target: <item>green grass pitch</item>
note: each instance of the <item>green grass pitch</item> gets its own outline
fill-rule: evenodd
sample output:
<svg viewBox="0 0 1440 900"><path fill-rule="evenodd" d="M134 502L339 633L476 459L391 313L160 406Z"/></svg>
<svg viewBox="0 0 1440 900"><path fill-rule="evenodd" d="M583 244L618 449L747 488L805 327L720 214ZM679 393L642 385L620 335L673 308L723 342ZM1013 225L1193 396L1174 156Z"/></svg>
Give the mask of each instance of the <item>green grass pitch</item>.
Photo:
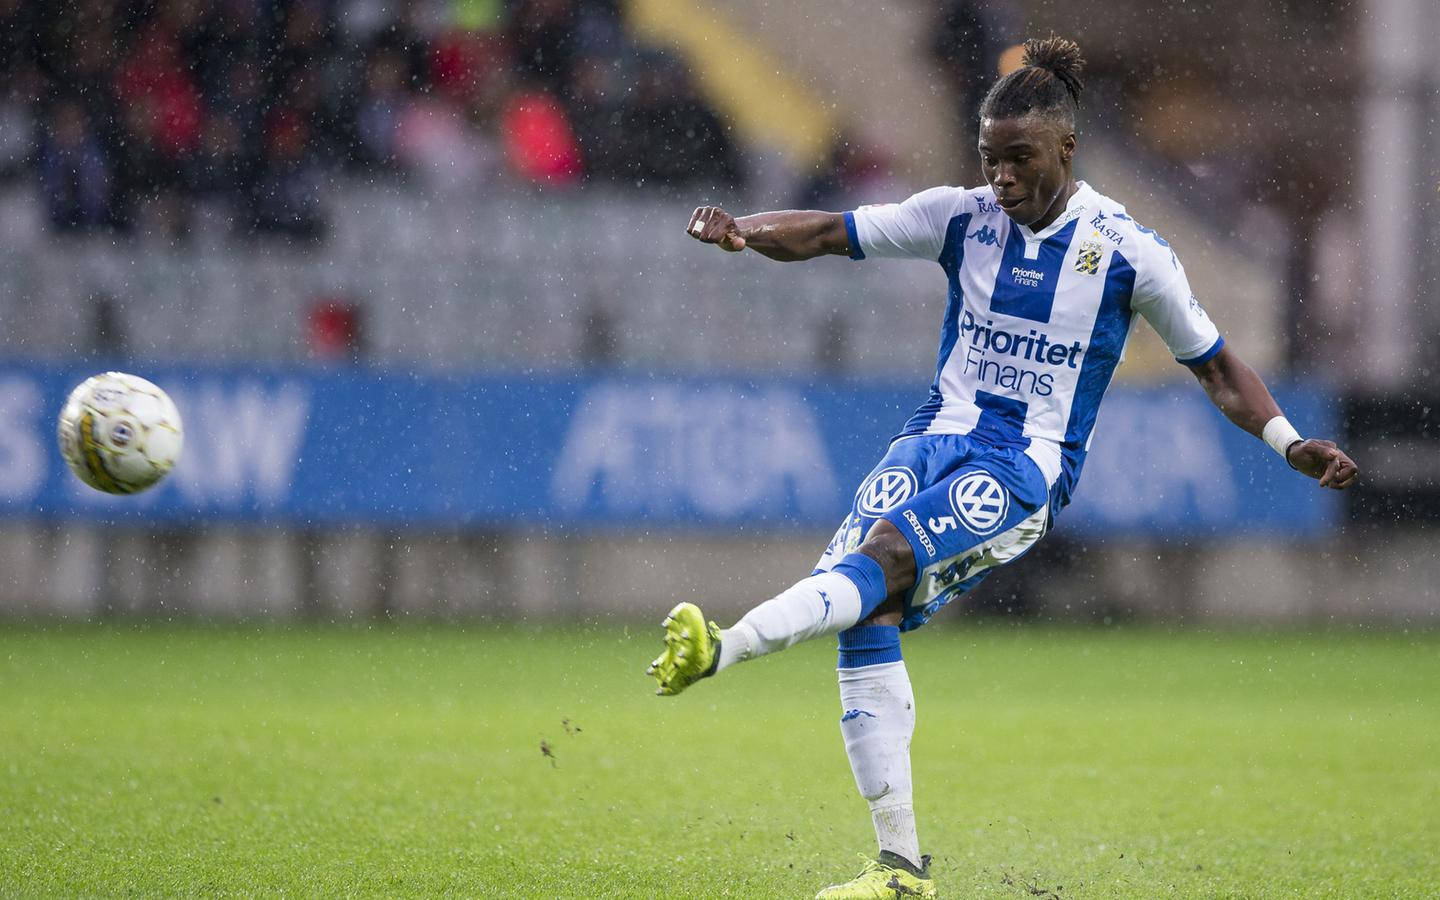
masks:
<svg viewBox="0 0 1440 900"><path fill-rule="evenodd" d="M209 894L554 897L802 897L853 874L873 841L839 741L831 641L819 641L736 669L677 698L657 699L642 669L659 648L659 629L0 628L0 896ZM1419 897L1440 895L1440 635L1395 633L1253 634L935 626L906 639L919 716L914 755L921 835L944 897Z"/></svg>

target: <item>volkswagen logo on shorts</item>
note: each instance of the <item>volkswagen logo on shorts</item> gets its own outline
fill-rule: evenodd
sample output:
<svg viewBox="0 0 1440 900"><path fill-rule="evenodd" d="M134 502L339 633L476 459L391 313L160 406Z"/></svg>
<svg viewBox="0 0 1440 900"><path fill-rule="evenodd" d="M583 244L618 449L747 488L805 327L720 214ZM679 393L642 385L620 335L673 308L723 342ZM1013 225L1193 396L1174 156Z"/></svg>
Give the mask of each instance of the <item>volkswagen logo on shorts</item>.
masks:
<svg viewBox="0 0 1440 900"><path fill-rule="evenodd" d="M987 534L995 530L1003 521L1008 511L1009 494L994 477L985 472L975 471L960 477L951 486L950 497L953 510L969 530L979 535Z"/></svg>
<svg viewBox="0 0 1440 900"><path fill-rule="evenodd" d="M917 481L913 473L907 468L898 466L885 468L873 476L861 490L859 507L861 512L868 516L880 516L908 500L916 493Z"/></svg>

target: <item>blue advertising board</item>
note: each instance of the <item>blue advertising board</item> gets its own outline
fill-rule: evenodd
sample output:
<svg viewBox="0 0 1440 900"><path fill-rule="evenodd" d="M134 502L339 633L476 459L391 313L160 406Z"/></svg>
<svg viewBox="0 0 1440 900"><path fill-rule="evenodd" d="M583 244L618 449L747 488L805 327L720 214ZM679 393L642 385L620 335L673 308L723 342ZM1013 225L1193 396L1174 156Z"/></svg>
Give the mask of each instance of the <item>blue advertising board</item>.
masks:
<svg viewBox="0 0 1440 900"><path fill-rule="evenodd" d="M176 471L152 492L113 498L83 486L64 466L54 442L55 419L68 391L93 369L3 363L0 379L0 516L166 523L217 521L311 525L372 524L394 527L765 529L831 528L845 512L854 490L925 392L922 385L705 377L447 376L371 370L245 369L130 365L172 394L184 417L186 448ZM1227 423L1193 384L1167 388L1114 388L1106 399L1079 491L1059 524L1085 533L1189 536L1256 532L1317 533L1337 520L1335 499L1289 469L1262 444ZM1277 395L1301 430L1324 435L1334 430L1332 396L1279 390Z"/></svg>

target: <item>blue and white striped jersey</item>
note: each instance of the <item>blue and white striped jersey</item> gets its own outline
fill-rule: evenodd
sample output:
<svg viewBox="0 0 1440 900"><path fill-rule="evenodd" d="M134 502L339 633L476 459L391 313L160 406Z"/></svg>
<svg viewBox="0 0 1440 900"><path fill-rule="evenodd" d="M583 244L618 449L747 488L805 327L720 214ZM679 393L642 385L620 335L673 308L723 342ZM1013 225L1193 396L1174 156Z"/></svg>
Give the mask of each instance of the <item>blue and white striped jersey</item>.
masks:
<svg viewBox="0 0 1440 900"><path fill-rule="evenodd" d="M928 399L907 423L900 436L940 433L969 434L992 443L1020 448L1036 463L1062 506L1067 503L1084 462L1100 401L1124 352L1137 312L1151 324L1180 363L1194 366L1218 354L1225 341L1192 294L1182 266L1164 239L1126 215L1124 207L1080 182L1063 215L1038 233L1009 220L989 188L934 187L897 204L864 206L844 214L853 259L883 256L937 260L948 276L949 298L942 325L936 376Z"/></svg>

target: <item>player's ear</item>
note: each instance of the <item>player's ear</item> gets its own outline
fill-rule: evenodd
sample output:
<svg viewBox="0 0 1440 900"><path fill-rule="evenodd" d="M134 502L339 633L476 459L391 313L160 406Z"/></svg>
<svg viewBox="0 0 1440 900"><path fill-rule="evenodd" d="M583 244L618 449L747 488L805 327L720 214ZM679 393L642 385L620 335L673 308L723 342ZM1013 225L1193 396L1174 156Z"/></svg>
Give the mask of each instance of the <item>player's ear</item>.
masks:
<svg viewBox="0 0 1440 900"><path fill-rule="evenodd" d="M1072 160L1076 146L1076 134L1072 131L1064 135L1061 139L1060 155L1062 160L1068 162Z"/></svg>

